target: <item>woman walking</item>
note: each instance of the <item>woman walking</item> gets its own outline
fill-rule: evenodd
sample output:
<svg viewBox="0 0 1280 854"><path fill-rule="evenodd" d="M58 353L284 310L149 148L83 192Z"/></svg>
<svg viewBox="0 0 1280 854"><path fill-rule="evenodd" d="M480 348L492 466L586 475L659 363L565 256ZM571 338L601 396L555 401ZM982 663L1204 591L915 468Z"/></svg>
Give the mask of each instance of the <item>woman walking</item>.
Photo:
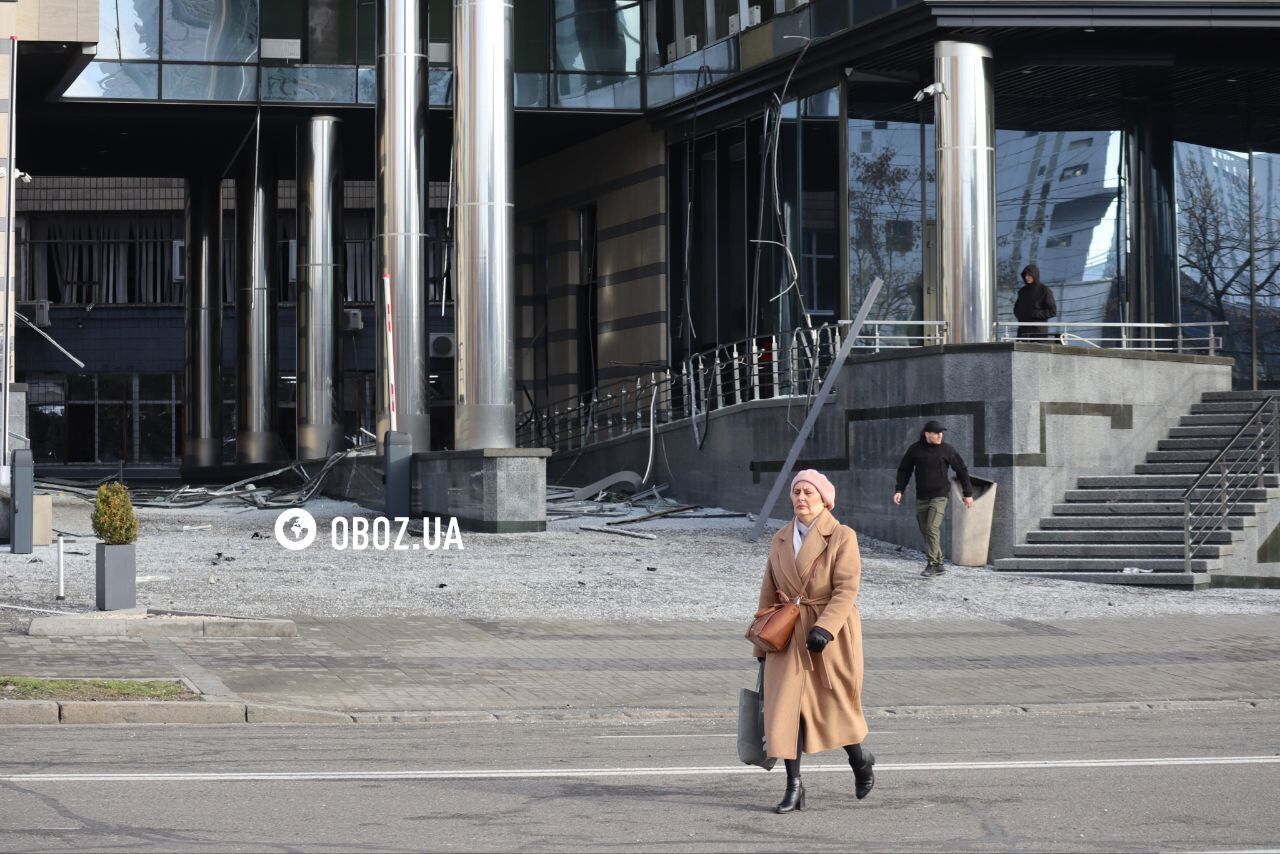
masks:
<svg viewBox="0 0 1280 854"><path fill-rule="evenodd" d="M860 580L860 554L855 532L832 517L836 489L824 475L812 469L796 473L790 489L795 518L773 538L760 596L761 611L783 599L800 603L802 609L790 642L781 651L765 654L764 689L766 753L785 760L788 787L775 812L786 813L805 807L805 792L800 773L801 756L841 747L846 751L855 777L857 799L864 799L874 786L874 756L861 745L868 732L861 705L863 662L860 617L856 602Z"/></svg>

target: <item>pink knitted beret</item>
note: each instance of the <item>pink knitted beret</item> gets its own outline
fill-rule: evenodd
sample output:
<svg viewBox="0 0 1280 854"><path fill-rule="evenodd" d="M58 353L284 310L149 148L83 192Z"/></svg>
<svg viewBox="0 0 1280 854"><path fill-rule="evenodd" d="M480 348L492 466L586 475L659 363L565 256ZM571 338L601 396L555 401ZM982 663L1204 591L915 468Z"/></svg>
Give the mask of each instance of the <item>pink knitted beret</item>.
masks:
<svg viewBox="0 0 1280 854"><path fill-rule="evenodd" d="M796 484L803 481L809 483L816 489L824 504L829 510L834 508L835 496L835 487L828 478L816 470L807 469L797 472L792 481L791 488L794 490Z"/></svg>

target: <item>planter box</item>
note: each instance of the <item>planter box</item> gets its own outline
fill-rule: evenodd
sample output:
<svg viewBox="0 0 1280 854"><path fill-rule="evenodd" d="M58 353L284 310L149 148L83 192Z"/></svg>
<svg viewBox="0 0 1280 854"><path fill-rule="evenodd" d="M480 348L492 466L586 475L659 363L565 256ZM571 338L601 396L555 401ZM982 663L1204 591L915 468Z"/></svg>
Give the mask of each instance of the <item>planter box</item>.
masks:
<svg viewBox="0 0 1280 854"><path fill-rule="evenodd" d="M100 610L116 610L132 608L136 606L136 544L120 545L109 545L98 543L96 547L96 607Z"/></svg>

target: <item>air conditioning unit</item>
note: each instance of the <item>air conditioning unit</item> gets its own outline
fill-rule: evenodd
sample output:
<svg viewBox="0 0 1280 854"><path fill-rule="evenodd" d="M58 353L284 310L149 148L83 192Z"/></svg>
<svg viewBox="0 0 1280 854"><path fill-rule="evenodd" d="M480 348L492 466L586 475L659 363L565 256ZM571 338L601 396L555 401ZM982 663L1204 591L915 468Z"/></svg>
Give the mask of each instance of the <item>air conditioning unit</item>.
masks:
<svg viewBox="0 0 1280 854"><path fill-rule="evenodd" d="M35 326L41 328L47 328L51 326L50 311L50 302L45 300L35 301L34 307L32 321Z"/></svg>
<svg viewBox="0 0 1280 854"><path fill-rule="evenodd" d="M456 354L456 342L454 333L431 333L428 340L429 358L453 359Z"/></svg>
<svg viewBox="0 0 1280 854"><path fill-rule="evenodd" d="M728 31L730 35L736 34L740 32L740 18L739 14L733 14L729 16L728 27Z"/></svg>
<svg viewBox="0 0 1280 854"><path fill-rule="evenodd" d="M361 310L357 309L344 309L343 314L343 331L352 332L363 330L363 315Z"/></svg>
<svg viewBox="0 0 1280 854"><path fill-rule="evenodd" d="M696 35L690 35L685 37L684 44L684 54L687 55L696 52L698 49L698 40Z"/></svg>
<svg viewBox="0 0 1280 854"><path fill-rule="evenodd" d="M746 27L748 28L761 25L762 20L761 7L758 5L748 7Z"/></svg>

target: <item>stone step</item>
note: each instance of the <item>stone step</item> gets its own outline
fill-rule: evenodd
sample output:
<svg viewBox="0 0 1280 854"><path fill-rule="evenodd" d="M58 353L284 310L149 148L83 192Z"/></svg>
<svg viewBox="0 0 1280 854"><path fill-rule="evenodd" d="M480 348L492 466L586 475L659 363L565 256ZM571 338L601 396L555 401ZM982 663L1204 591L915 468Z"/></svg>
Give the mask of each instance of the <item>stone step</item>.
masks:
<svg viewBox="0 0 1280 854"><path fill-rule="evenodd" d="M1205 588L1211 586L1211 575L1206 572L1162 572L1139 574L1132 574L1109 572L1070 572L1036 571L1027 572L1009 569L1001 570L1019 576L1092 583L1134 585L1193 590Z"/></svg>
<svg viewBox="0 0 1280 854"><path fill-rule="evenodd" d="M1032 544L1015 546L1014 558L1079 558L1083 559L1102 558L1141 558L1145 559L1166 558L1182 558L1184 551L1183 543L1167 544L1154 544L1091 543L1087 544ZM1206 559L1219 558L1232 553L1232 545L1201 545L1196 552L1198 557Z"/></svg>
<svg viewBox="0 0 1280 854"><path fill-rule="evenodd" d="M1166 502L1154 501L1150 502L1086 501L1053 505L1052 511L1055 517L1068 516L1097 516L1132 517L1166 515L1176 516L1181 519L1185 511L1180 500L1175 502ZM1254 503L1245 502L1232 508L1228 517L1254 517L1262 510Z"/></svg>
<svg viewBox="0 0 1280 854"><path fill-rule="evenodd" d="M1184 533L1180 525L1177 529L1127 529L1123 528L1101 529L1046 530L1027 532L1028 545L1043 544L1100 544L1109 543L1179 545L1184 544ZM1201 541L1216 545L1230 545L1234 541L1231 530L1220 530L1204 534Z"/></svg>
<svg viewBox="0 0 1280 854"><path fill-rule="evenodd" d="M1183 462L1195 462L1200 463L1202 469L1219 456L1223 447L1219 446L1196 449L1170 450L1160 450L1148 452L1145 462L1149 464ZM1242 458L1248 458L1254 456L1242 451L1231 451L1223 459L1228 462L1235 462Z"/></svg>
<svg viewBox="0 0 1280 854"><path fill-rule="evenodd" d="M1239 400L1227 401L1203 402L1192 405L1191 414L1195 415L1229 413L1237 413L1252 414L1258 407L1261 401Z"/></svg>
<svg viewBox="0 0 1280 854"><path fill-rule="evenodd" d="M1077 479L1077 488L1082 489L1157 489L1189 488L1197 479L1200 473L1179 473L1177 474L1144 474L1109 476L1084 476ZM1280 487L1280 476L1272 474L1265 474L1261 485L1267 487Z"/></svg>
<svg viewBox="0 0 1280 854"><path fill-rule="evenodd" d="M1185 571L1183 557L1175 558L1037 558L1019 557L998 559L994 565L997 571L1042 572L1046 571L1069 572L1109 572L1120 575L1126 567L1152 570L1156 573L1164 572L1181 573ZM1191 562L1192 572L1209 572L1221 570L1221 560L1197 558Z"/></svg>
<svg viewBox="0 0 1280 854"><path fill-rule="evenodd" d="M1175 515L1121 515L1107 516L1067 515L1042 518L1039 525L1042 530L1098 531L1111 529L1132 531L1138 529L1177 531L1181 535L1184 522L1181 512ZM1246 527L1256 527L1257 516L1227 516L1223 527L1235 530L1241 530Z"/></svg>
<svg viewBox="0 0 1280 854"><path fill-rule="evenodd" d="M1185 462L1151 462L1138 464L1135 468L1135 473L1141 475L1184 474L1201 475L1212 458L1203 461ZM1215 467L1218 471L1222 470L1222 465Z"/></svg>
<svg viewBox="0 0 1280 854"><path fill-rule="evenodd" d="M1202 394L1201 402L1253 401L1256 408L1265 398L1279 394L1280 392L1261 390L1259 391L1241 391L1207 392Z"/></svg>
<svg viewBox="0 0 1280 854"><path fill-rule="evenodd" d="M1227 437L1200 437L1196 438L1165 438L1157 441L1157 451L1212 451L1214 455L1222 451L1226 446L1228 441Z"/></svg>
<svg viewBox="0 0 1280 854"><path fill-rule="evenodd" d="M1178 426L1184 427L1205 426L1223 426L1232 425L1238 428L1246 422L1251 416L1253 412L1241 412L1239 413L1226 413L1194 414L1181 416Z"/></svg>
<svg viewBox="0 0 1280 854"><path fill-rule="evenodd" d="M1115 489L1093 488L1091 489L1071 490L1065 493L1064 499L1069 502L1086 502L1090 503L1107 502L1132 503L1157 502L1182 502L1186 489ZM1251 502L1264 502L1280 496L1280 490L1251 488L1240 490L1234 497L1236 501ZM1216 490L1196 488L1190 495L1191 501L1197 501L1217 494Z"/></svg>
<svg viewBox="0 0 1280 854"><path fill-rule="evenodd" d="M1213 426L1174 426L1168 432L1168 438L1172 439L1185 438L1215 438L1223 440L1223 445L1240 431L1239 425L1215 425ZM1243 432L1243 436L1255 436L1261 428L1257 425L1253 425Z"/></svg>

